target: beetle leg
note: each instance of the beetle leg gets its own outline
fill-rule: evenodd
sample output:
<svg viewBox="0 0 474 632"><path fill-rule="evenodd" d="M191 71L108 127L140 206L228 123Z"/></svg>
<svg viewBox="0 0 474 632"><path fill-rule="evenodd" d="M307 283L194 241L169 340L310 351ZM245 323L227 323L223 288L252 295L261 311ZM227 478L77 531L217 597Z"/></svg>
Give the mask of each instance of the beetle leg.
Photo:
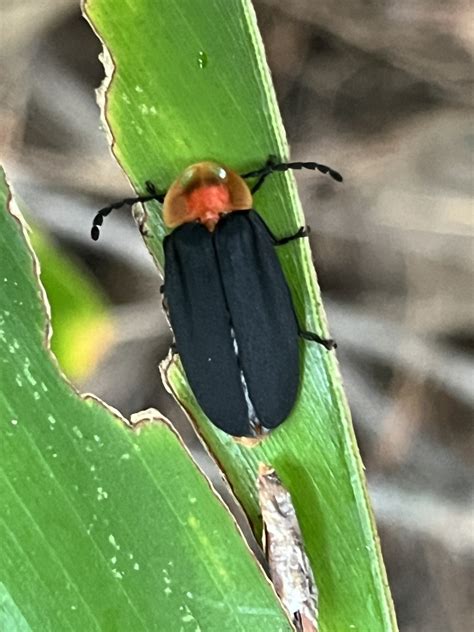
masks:
<svg viewBox="0 0 474 632"><path fill-rule="evenodd" d="M252 187L251 190L251 194L253 195L260 189L264 182L266 178L271 172L270 172L260 176L257 181Z"/></svg>
<svg viewBox="0 0 474 632"><path fill-rule="evenodd" d="M252 195L256 193L260 188L263 184L267 176L273 172L273 167L278 164L276 161L276 156L270 155L263 167L257 170L240 175L244 179L257 177L256 183L252 186L251 191Z"/></svg>
<svg viewBox="0 0 474 632"><path fill-rule="evenodd" d="M281 238L276 237L270 230L267 226L267 230L273 242L273 245L278 246L286 244L294 240L302 238L308 237L310 232L310 226L300 227L296 233L292 235Z"/></svg>
<svg viewBox="0 0 474 632"><path fill-rule="evenodd" d="M315 333L301 330L300 329L299 334L303 339L321 344L323 346L328 350L335 349L337 346L336 342L332 339L324 339Z"/></svg>
<svg viewBox="0 0 474 632"><path fill-rule="evenodd" d="M147 202L155 200L163 204L164 194L160 194L155 191L155 192L149 195L143 195L130 198L125 198L99 210L93 220L93 223L91 231L91 236L94 241L98 241L100 234L100 227L102 226L104 218L113 210L118 209L125 205L133 206L134 204Z"/></svg>
<svg viewBox="0 0 474 632"><path fill-rule="evenodd" d="M285 245L287 243L297 239L308 237L310 232L310 226L305 226L307 227L302 227L294 234L286 237L280 238L273 237L275 246Z"/></svg>

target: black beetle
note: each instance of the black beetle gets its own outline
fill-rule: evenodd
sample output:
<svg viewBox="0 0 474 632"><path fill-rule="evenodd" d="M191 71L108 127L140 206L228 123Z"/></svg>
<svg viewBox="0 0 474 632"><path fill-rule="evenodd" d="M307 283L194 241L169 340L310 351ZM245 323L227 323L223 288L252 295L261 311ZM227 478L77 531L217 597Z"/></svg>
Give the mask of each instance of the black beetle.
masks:
<svg viewBox="0 0 474 632"><path fill-rule="evenodd" d="M164 239L165 269L164 298L178 353L192 390L203 411L217 427L234 436L253 436L261 430L275 428L287 418L295 403L299 382L299 355L298 336L317 342L331 350L335 343L299 328L289 289L274 248L308 235L303 227L293 235L279 239L275 237L252 206L252 197L269 174L294 169L317 169L342 182L341 175L328 167L314 162L278 163L270 158L263 168L240 176L217 162L202 162L188 167L165 194L159 194L151 183L147 183L148 195L125 199L100 210L94 219L91 235L97 241L104 216L123 205L156 200L163 203L163 222L173 231ZM257 178L251 190L244 180L248 178Z"/></svg>

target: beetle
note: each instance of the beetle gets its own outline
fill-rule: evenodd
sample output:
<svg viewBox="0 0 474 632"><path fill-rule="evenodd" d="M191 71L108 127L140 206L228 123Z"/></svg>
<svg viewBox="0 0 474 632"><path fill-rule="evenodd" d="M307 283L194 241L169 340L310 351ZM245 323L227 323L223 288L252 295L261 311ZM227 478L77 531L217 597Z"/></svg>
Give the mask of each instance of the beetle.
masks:
<svg viewBox="0 0 474 632"><path fill-rule="evenodd" d="M253 196L270 174L295 169L316 169L342 182L340 174L329 167L313 162L278 163L271 157L262 168L240 175L219 163L207 161L189 166L165 193L158 193L151 183L147 183L148 194L122 200L100 210L94 218L91 236L96 241L105 216L122 205L155 200L163 204L163 221L171 231L164 239L164 304L175 339L175 345L191 388L201 408L215 426L236 437L256 435L279 426L289 415L296 400L299 383L299 337L319 343L329 350L335 346L334 342L299 327L288 285L274 249L309 235L306 228L301 228L293 235L277 239L253 207ZM256 179L251 189L245 181L250 178Z"/></svg>

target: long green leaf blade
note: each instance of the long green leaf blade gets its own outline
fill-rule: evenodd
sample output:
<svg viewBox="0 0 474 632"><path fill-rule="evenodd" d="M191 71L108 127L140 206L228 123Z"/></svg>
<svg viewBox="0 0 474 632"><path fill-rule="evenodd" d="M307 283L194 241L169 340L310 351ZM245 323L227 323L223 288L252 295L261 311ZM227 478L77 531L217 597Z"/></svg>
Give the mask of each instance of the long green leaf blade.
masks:
<svg viewBox="0 0 474 632"><path fill-rule="evenodd" d="M105 631L236 630L288 630L292 629L269 583L251 555L234 522L167 423L157 419L153 411L141 415L142 423L133 429L95 400L81 398L61 375L47 346L47 319L33 259L25 244L19 218L8 213L9 192L0 170L0 508L0 630L7 632Z"/></svg>
<svg viewBox="0 0 474 632"><path fill-rule="evenodd" d="M85 11L110 55L106 66L112 81L106 93L104 113L112 139L112 149L137 191L143 191L145 180L151 180L163 191L188 164L205 159L218 160L241 172L260 166L271 153L285 159L288 149L250 0L182 0L178 2L139 0L119 6L112 0L86 0ZM302 347L302 380L298 402L289 420L252 450L213 428L201 413L188 388L179 364L174 364L165 371L172 390L190 414L243 505L257 533L260 527L255 481L259 460L273 465L294 499L306 546L319 583L321 630L396 631L395 617L365 487L363 473L334 355L306 342ZM299 321L307 329L325 333L325 320L308 244L298 240L280 249L279 256L293 295ZM279 175L270 180L256 196L255 205L275 235L289 235L305 224L292 175ZM147 245L158 263L162 263L162 238L165 233L158 205L148 204L147 209Z"/></svg>

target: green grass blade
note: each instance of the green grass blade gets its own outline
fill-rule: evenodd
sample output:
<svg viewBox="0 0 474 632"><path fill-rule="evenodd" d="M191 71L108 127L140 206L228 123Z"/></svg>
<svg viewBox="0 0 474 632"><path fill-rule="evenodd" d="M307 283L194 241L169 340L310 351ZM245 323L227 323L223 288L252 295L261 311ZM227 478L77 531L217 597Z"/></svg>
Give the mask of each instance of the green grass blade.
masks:
<svg viewBox="0 0 474 632"><path fill-rule="evenodd" d="M251 3L247 0L139 0L118 5L112 0L86 0L85 13L108 50L106 65L111 83L105 95L105 116L112 139L112 149L137 191L143 191L145 180L152 180L158 189L165 189L185 166L204 159L218 160L241 172L260 166L270 153L286 158L287 145ZM309 343L303 343L301 392L291 417L257 447L249 450L213 428L200 412L176 364L166 371L173 391L190 414L241 501L257 533L259 528L255 481L259 460L273 465L293 496L309 555L318 580L321 598L321 631L355 630L375 632L396 630L395 617L367 495L360 460L334 354ZM292 291L299 321L307 329L325 333L325 320L308 243L302 240L287 245L278 252ZM276 236L292 234L305 223L292 175L277 175L256 196L255 205ZM158 263L162 263L162 239L164 232L158 205L147 205L148 247ZM102 237L108 238L106 225Z"/></svg>
<svg viewBox="0 0 474 632"><path fill-rule="evenodd" d="M19 217L9 213L9 193L0 170L0 483L0 629L5 632L113 631L230 630L260 631L292 629L269 583L257 565L234 522L167 423L145 413L139 428L133 429L95 400L84 400L65 382L48 348L46 330L48 324L35 262L26 246Z"/></svg>
<svg viewBox="0 0 474 632"><path fill-rule="evenodd" d="M114 335L112 322L107 312L106 301L84 270L80 268L74 260L68 258L56 248L56 244L36 228L33 228L31 236L33 246L41 266L41 281L45 288L51 308L51 320L53 332L51 348L65 374L73 380L83 379L86 375L90 375L110 345Z"/></svg>

